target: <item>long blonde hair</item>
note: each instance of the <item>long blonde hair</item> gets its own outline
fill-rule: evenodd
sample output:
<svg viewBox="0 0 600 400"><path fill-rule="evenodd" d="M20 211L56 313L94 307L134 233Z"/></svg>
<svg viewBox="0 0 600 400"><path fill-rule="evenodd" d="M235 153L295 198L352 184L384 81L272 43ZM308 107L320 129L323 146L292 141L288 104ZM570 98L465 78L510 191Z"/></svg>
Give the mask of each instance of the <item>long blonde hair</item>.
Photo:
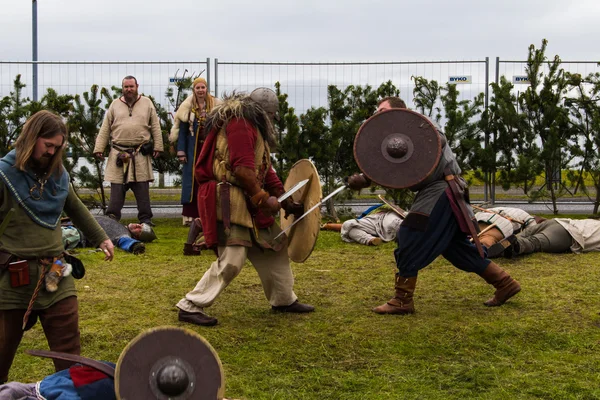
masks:
<svg viewBox="0 0 600 400"><path fill-rule="evenodd" d="M59 116L49 111L43 110L36 113L27 120L14 146L16 153L15 167L24 172L29 163L38 139L43 138L49 139L59 135L63 135L63 145L55 151L48 166L45 178L54 173L58 176L63 170L62 156L65 145L67 141L68 134L66 126Z"/></svg>

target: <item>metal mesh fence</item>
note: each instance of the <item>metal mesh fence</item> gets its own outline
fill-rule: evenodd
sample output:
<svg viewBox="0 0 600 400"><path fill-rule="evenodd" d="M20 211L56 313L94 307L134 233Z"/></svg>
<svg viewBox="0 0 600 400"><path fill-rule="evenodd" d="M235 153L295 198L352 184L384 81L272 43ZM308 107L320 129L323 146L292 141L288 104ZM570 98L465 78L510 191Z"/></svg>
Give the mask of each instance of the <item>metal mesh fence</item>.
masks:
<svg viewBox="0 0 600 400"><path fill-rule="evenodd" d="M501 77L505 77L506 80L514 85L513 91L518 98L520 92L526 91L530 83L526 75L527 61L500 60L497 56L495 68L495 82L499 83ZM574 74L580 74L583 79L591 74L600 72L600 66L598 62L592 61L561 61L560 68L567 72ZM546 184L553 184L558 185L561 181L561 170L556 170L553 177L546 177ZM564 97L577 97L576 89L571 89L571 93L566 93ZM549 72L549 63L547 63L541 72L545 75ZM591 83L583 83L584 90L591 87ZM571 162L573 165L581 160L575 157ZM492 198L495 198L495 189L492 185Z"/></svg>
<svg viewBox="0 0 600 400"><path fill-rule="evenodd" d="M174 87L173 77L182 77L186 70L186 76L196 75L204 71L203 75L210 82L210 58L202 61L179 61L157 62L148 61L98 62L58 61L54 62L42 61L36 63L28 62L20 62L0 61L0 98L8 95L13 89L13 81L17 75L21 73L21 80L26 86L23 90L23 96L33 99L33 65L37 64L38 98L41 99L49 87L55 90L60 94L82 94L95 84L109 89L113 86L120 87L123 77L130 75L135 76L140 86L139 92L151 96L169 110L170 105L164 96L168 87Z"/></svg>
<svg viewBox="0 0 600 400"><path fill-rule="evenodd" d="M38 98L42 98L48 88L52 88L60 94L82 94L94 84L104 87L120 86L122 78L127 75L135 75L140 85L140 92L152 96L168 110L173 110L164 95L168 87L175 88L172 78L181 77L185 71L187 76L196 75L202 72L215 96L220 97L235 90L247 92L261 86L274 88L275 82L280 82L282 93L288 93L288 103L300 114L312 107L327 107L327 87L334 84L340 91L351 85L364 87L369 84L374 90L389 80L400 90L400 95L410 108L414 108L414 76L437 81L441 86L451 81L458 84L459 100L471 100L481 93L485 94L486 106L489 101L490 64L488 58L475 60L372 62L304 63L284 62L243 62L214 60L214 69L209 58L201 61L165 61L161 62L143 61L89 61L50 61L28 62L0 61L0 98L8 95L13 89L13 82L17 74L21 74L21 80L26 86L23 91L23 97L33 98L33 83L34 65L37 65ZM525 90L527 82L521 79L525 74L526 61L510 61L497 58L494 68L496 83L502 75L515 84L515 91ZM591 73L600 72L597 61L563 61L561 67L567 71L580 74L584 77ZM171 185L176 181L177 177L167 176L164 183Z"/></svg>
<svg viewBox="0 0 600 400"><path fill-rule="evenodd" d="M465 61L426 61L404 62L367 62L345 63L306 63L232 62L215 60L215 93L218 97L235 90L248 92L257 87L265 87L274 88L275 82L280 82L282 93L288 93L288 103L300 114L312 107L327 106L327 87L334 84L340 91L351 85L370 86L375 90L383 83L390 81L400 90L400 96L409 107L413 106L413 90L415 86L412 77L422 77L429 80L435 80L441 85L449 82L450 78L469 77L468 82L457 79L454 83L459 83L460 100L466 99L470 100L486 90L488 81L488 59L481 60Z"/></svg>
<svg viewBox="0 0 600 400"><path fill-rule="evenodd" d="M495 72L496 71L495 81L497 84L500 80L500 77L503 76L510 82L514 84L514 89L516 92L525 91L530 81L525 80L527 61L518 61L500 60L497 56ZM567 72L580 74L584 78L593 73L600 73L600 66L598 62L594 61L561 61L560 68L564 69ZM544 73L548 73L548 67L545 67Z"/></svg>
<svg viewBox="0 0 600 400"><path fill-rule="evenodd" d="M145 95L149 95L169 111L173 109L165 95L168 88L172 87L176 94L174 78L187 77L202 74L210 85L210 58L202 61L179 61L157 62L148 61L98 62L59 61L53 62L41 61L36 63L28 62L20 62L0 61L0 98L8 95L14 88L14 81L17 75L21 74L21 82L26 85L21 96L33 99L34 90L33 85L34 64L37 64L38 99L42 98L49 88L53 89L59 94L82 94L87 91L95 84L109 89L113 86L120 87L123 77L130 75L135 76L140 86L139 91ZM173 186L179 179L178 175L167 174L164 178L165 186ZM80 160L78 167L85 166L90 167L86 160ZM156 172L153 186L157 186L159 182L159 176Z"/></svg>

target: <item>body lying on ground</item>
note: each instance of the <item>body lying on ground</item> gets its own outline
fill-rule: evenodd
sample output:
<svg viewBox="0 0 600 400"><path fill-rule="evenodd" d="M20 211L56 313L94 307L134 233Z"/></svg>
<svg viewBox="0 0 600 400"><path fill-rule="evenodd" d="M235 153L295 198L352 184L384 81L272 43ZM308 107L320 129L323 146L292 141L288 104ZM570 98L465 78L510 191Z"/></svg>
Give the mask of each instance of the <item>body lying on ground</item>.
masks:
<svg viewBox="0 0 600 400"><path fill-rule="evenodd" d="M322 226L322 230L330 230L339 231L343 241L349 243L357 243L365 245L375 246L395 240L399 227L402 222L402 218L394 211L382 204L377 205L368 209L357 218L348 220L341 224L333 224L329 223Z"/></svg>
<svg viewBox="0 0 600 400"><path fill-rule="evenodd" d="M119 221L107 216L94 216L95 219L105 232L115 246L123 250L137 255L145 252L145 242L150 242L157 238L151 226L147 224L143 224L131 223L127 225L123 225ZM79 228L67 222L66 226L62 226L62 236L65 249L72 249L78 247L93 247L93 245L83 234Z"/></svg>
<svg viewBox="0 0 600 400"><path fill-rule="evenodd" d="M595 251L600 251L600 221L595 219L577 219L558 218L547 220L535 225L528 227L520 233L505 240L509 243L502 254L506 257L529 254L537 252L554 253L561 253L570 252L578 254Z"/></svg>

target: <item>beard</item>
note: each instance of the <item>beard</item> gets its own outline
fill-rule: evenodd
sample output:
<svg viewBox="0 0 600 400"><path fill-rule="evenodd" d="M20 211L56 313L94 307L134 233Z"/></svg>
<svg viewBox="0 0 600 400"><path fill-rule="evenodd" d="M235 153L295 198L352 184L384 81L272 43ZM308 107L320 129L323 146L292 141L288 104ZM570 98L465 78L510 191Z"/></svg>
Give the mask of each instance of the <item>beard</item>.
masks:
<svg viewBox="0 0 600 400"><path fill-rule="evenodd" d="M128 103L132 103L137 99L138 95L137 89L136 91L132 92L128 92L123 94L123 96L126 102Z"/></svg>
<svg viewBox="0 0 600 400"><path fill-rule="evenodd" d="M30 159L32 169L37 173L39 174L43 174L47 172L47 168L48 168L52 160L52 156L43 156L38 159Z"/></svg>

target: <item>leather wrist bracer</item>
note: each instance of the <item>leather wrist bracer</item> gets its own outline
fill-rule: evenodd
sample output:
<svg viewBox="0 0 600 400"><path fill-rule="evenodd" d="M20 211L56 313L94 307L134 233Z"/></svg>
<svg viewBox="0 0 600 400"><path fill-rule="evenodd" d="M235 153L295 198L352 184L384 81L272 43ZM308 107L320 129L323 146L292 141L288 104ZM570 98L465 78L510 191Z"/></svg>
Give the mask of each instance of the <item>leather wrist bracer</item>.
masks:
<svg viewBox="0 0 600 400"><path fill-rule="evenodd" d="M260 191L250 198L251 203L256 207L258 207L264 202L266 202L269 197L269 194L264 190L260 190Z"/></svg>

